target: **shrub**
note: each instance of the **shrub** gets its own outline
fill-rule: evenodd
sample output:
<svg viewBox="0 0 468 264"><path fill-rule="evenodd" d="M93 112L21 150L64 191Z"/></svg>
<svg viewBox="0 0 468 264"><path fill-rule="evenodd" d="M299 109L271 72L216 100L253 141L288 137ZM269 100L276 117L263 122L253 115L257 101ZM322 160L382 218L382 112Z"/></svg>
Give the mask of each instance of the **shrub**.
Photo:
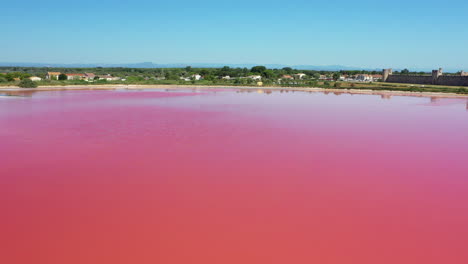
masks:
<svg viewBox="0 0 468 264"><path fill-rule="evenodd" d="M464 88L459 88L457 91L457 93L464 94L468 94L468 89Z"/></svg>
<svg viewBox="0 0 468 264"><path fill-rule="evenodd" d="M3 77L0 77L0 83L7 82L7 79Z"/></svg>
<svg viewBox="0 0 468 264"><path fill-rule="evenodd" d="M33 81L27 78L22 80L21 80L19 84L18 85L19 87L24 88L36 88L37 86L37 84Z"/></svg>
<svg viewBox="0 0 468 264"><path fill-rule="evenodd" d="M315 81L311 81L306 84L309 86L316 87L318 84L319 83Z"/></svg>
<svg viewBox="0 0 468 264"><path fill-rule="evenodd" d="M62 73L62 75L61 73L58 77L58 80L68 80L68 79L67 75Z"/></svg>
<svg viewBox="0 0 468 264"><path fill-rule="evenodd" d="M341 88L341 83L337 82L335 82L334 87L337 88Z"/></svg>

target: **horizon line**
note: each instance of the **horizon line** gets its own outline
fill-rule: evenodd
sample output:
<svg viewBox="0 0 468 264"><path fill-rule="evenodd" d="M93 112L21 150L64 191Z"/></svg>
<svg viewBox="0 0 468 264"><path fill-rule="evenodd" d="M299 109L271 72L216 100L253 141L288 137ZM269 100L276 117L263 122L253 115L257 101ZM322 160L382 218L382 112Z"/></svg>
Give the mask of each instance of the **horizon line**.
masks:
<svg viewBox="0 0 468 264"><path fill-rule="evenodd" d="M78 66L76 65L85 65L95 67L126 67L125 65L138 65L151 64L155 66L175 66L172 68L180 68L196 65L210 68L214 68L222 66L233 66L243 68L240 66L265 66L293 67L334 68L333 70L352 70L379 71L385 69L389 69L400 70L407 69L414 72L429 71L441 68L449 72L454 72L463 71L463 69L457 69L454 67L412 67L377 67L355 66L351 66L335 64L322 65L304 64L294 64L296 65L277 63L267 63L263 64L259 63L220 63L212 62L214 63L207 62L185 63L157 63L146 61L146 62L100 63L82 63L78 62L66 63L36 62L0 62L0 67L51 67L49 68L67 66L71 68L87 68ZM329 71L332 69L323 69L323 71ZM128 67L126 68L140 68L138 67ZM320 69L314 69L313 70L320 71ZM312 70L312 69L302 69L303 70ZM170 67L161 67L165 69ZM280 68L271 68L275 70ZM295 68L299 70L302 68ZM63 66L56 66L61 65Z"/></svg>

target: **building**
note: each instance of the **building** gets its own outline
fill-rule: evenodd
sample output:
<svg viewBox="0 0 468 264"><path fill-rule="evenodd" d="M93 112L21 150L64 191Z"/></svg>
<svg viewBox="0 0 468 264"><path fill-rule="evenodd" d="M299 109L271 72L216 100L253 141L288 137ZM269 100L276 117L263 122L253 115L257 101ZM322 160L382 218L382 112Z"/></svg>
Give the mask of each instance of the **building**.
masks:
<svg viewBox="0 0 468 264"><path fill-rule="evenodd" d="M93 81L95 79L96 75L93 73L85 73L84 75L84 79L87 81Z"/></svg>
<svg viewBox="0 0 468 264"><path fill-rule="evenodd" d="M373 81L381 81L383 79L383 75L379 74L374 74L373 76L372 74Z"/></svg>
<svg viewBox="0 0 468 264"><path fill-rule="evenodd" d="M304 73L296 73L298 74L294 74L294 77L297 79L302 79L307 75Z"/></svg>
<svg viewBox="0 0 468 264"><path fill-rule="evenodd" d="M51 80L58 80L59 76L62 73L58 72L48 72L46 75L46 79Z"/></svg>
<svg viewBox="0 0 468 264"><path fill-rule="evenodd" d="M253 80L261 81L262 77L263 76L257 75L251 75L253 76L249 76L247 77Z"/></svg>
<svg viewBox="0 0 468 264"><path fill-rule="evenodd" d="M340 75L339 79L338 80L342 81L351 82L356 80L356 76L352 75L351 75L343 74L345 75Z"/></svg>
<svg viewBox="0 0 468 264"><path fill-rule="evenodd" d="M85 75L83 74L66 74L67 78L67 80L83 80L85 77Z"/></svg>
<svg viewBox="0 0 468 264"><path fill-rule="evenodd" d="M31 80L34 81L41 81L42 79L42 78L35 76L33 76L28 78Z"/></svg>
<svg viewBox="0 0 468 264"><path fill-rule="evenodd" d="M192 79L197 81L202 79L202 76L198 74L195 74L191 76L192 78Z"/></svg>
<svg viewBox="0 0 468 264"><path fill-rule="evenodd" d="M99 80L114 81L120 80L122 78L118 77L114 77L110 75L98 75Z"/></svg>
<svg viewBox="0 0 468 264"><path fill-rule="evenodd" d="M367 82L372 82L373 80L372 76L367 74L358 74L356 78L356 81Z"/></svg>
<svg viewBox="0 0 468 264"><path fill-rule="evenodd" d="M294 79L294 77L290 75L284 75L280 78L285 79Z"/></svg>
<svg viewBox="0 0 468 264"><path fill-rule="evenodd" d="M221 79L225 80L229 80L232 78L228 75L227 76L223 76Z"/></svg>

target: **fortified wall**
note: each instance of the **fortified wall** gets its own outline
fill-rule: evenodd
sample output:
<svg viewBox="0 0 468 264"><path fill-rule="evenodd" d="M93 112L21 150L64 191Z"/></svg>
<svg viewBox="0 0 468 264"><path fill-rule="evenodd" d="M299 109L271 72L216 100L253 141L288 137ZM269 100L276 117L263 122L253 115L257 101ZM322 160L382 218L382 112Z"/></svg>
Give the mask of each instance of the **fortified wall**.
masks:
<svg viewBox="0 0 468 264"><path fill-rule="evenodd" d="M383 81L393 83L409 83L413 84L436 85L459 86L468 86L468 73L463 71L458 75L443 75L443 71L441 67L439 70L433 70L431 75L393 75L392 69L383 69Z"/></svg>

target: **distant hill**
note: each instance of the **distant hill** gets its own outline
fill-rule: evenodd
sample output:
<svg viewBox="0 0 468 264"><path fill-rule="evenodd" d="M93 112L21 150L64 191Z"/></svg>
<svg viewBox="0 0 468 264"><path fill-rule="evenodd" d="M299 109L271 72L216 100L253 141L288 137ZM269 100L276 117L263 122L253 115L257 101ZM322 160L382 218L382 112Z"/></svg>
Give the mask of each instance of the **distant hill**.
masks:
<svg viewBox="0 0 468 264"><path fill-rule="evenodd" d="M381 71L383 68L368 68L351 66L335 65L294 65L272 64L238 64L206 63L189 63L167 64L156 64L151 62L133 63L114 64L96 63L81 64L79 63L64 64L60 63L32 63L24 62L26 63L10 62L0 62L0 66L36 67L48 67L71 68L84 68L107 67L143 68L182 68L188 66L196 68L220 68L226 66L237 68L250 68L254 66L261 65L265 66L268 68L277 69L286 67L290 67L295 69L325 71L354 70ZM461 69L444 69L445 72L456 72ZM412 69L412 71L423 71L427 72L433 69ZM394 68L395 71L402 70L398 68Z"/></svg>

